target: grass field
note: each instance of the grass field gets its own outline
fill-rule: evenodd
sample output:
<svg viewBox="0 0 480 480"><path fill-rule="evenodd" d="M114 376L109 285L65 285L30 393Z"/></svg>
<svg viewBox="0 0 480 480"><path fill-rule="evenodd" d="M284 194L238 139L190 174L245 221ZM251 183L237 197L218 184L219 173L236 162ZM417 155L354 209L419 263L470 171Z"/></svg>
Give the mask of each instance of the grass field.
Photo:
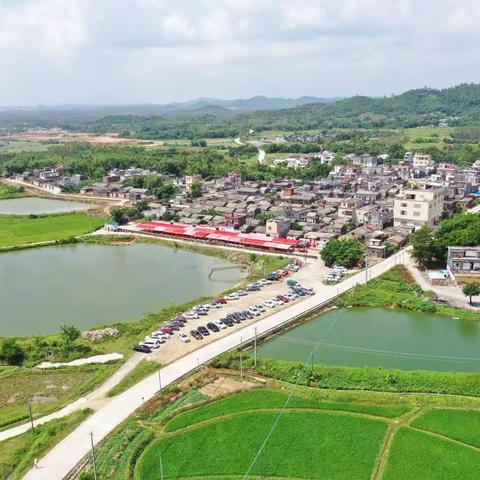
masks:
<svg viewBox="0 0 480 480"><path fill-rule="evenodd" d="M354 480L369 479L378 450L386 429L386 423L379 421L345 415L339 415L321 412L286 412L272 435L263 455L262 462L255 463L251 474L299 478L329 478ZM139 463L136 479L157 479L160 451L162 455L165 478L182 478L192 476L227 475L241 475L246 472L261 444L275 423L278 413L256 413L250 412L214 423L197 427L157 441L147 448Z"/></svg>
<svg viewBox="0 0 480 480"><path fill-rule="evenodd" d="M467 480L475 480L479 478L480 466L480 452L469 448L416 431L409 429L401 428L394 438L391 451L383 480L408 480L412 479L431 480L452 480L456 479Z"/></svg>
<svg viewBox="0 0 480 480"><path fill-rule="evenodd" d="M67 214L35 217L37 218L0 215L0 247L11 247L24 244L68 239L68 238L84 234L94 230L104 224L105 220L104 218L74 213L76 214Z"/></svg>
<svg viewBox="0 0 480 480"><path fill-rule="evenodd" d="M27 151L33 152L44 151L48 149L53 143L48 143L44 140L14 139L8 140L0 140L0 153L5 152L23 152L21 151L29 152Z"/></svg>
<svg viewBox="0 0 480 480"><path fill-rule="evenodd" d="M480 411L475 411L452 409L436 409L427 412L412 423L414 427L443 435L467 444L480 448Z"/></svg>
<svg viewBox="0 0 480 480"><path fill-rule="evenodd" d="M54 420L36 428L34 433L30 431L0 443L0 478L15 480L20 479L33 465L34 458L41 458L48 450L62 439L89 415L89 410L80 410L62 419Z"/></svg>
<svg viewBox="0 0 480 480"><path fill-rule="evenodd" d="M118 395L145 378L152 373L160 369L161 365L155 362L145 361L147 360L142 360L125 378L108 392L108 396L110 397Z"/></svg>
<svg viewBox="0 0 480 480"><path fill-rule="evenodd" d="M88 365L80 367L64 367L56 369L38 370L15 367L0 367L0 429L28 419L28 402L32 402L32 409L34 417L39 417L58 409L68 403L84 394L100 384L114 372L118 365L114 364L106 365Z"/></svg>
<svg viewBox="0 0 480 480"><path fill-rule="evenodd" d="M275 391L263 389L255 389L247 392L231 396L207 405L195 408L179 414L167 423L165 428L167 432L175 431L200 422L227 415L233 412L242 412L260 409L279 409L284 406L287 398L285 394ZM409 407L404 405L400 406L365 405L335 402L321 402L314 399L293 396L286 407L292 409L306 409L346 411L366 414L374 416L394 418L408 411Z"/></svg>

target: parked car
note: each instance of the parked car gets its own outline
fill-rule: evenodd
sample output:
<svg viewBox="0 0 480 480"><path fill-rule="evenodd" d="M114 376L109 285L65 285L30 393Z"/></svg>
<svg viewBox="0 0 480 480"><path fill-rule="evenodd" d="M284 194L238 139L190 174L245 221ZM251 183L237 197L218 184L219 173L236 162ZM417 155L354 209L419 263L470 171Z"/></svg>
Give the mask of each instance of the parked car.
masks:
<svg viewBox="0 0 480 480"><path fill-rule="evenodd" d="M221 304L223 305L227 303L227 300L224 298L219 298L215 300L215 303Z"/></svg>
<svg viewBox="0 0 480 480"><path fill-rule="evenodd" d="M246 296L247 294L248 293L244 290L240 290L235 293L239 296Z"/></svg>
<svg viewBox="0 0 480 480"><path fill-rule="evenodd" d="M260 314L260 312L256 307L252 306L250 307L249 307L248 311L255 316L259 316Z"/></svg>
<svg viewBox="0 0 480 480"><path fill-rule="evenodd" d="M233 327L235 323L233 319L229 318L226 317L221 320L229 327Z"/></svg>
<svg viewBox="0 0 480 480"><path fill-rule="evenodd" d="M166 334L171 335L173 334L173 329L169 327L163 327L161 330L162 332Z"/></svg>
<svg viewBox="0 0 480 480"><path fill-rule="evenodd" d="M226 296L225 295L225 299L231 301L240 299L238 298L240 297L236 294L232 293L233 294L230 294Z"/></svg>
<svg viewBox="0 0 480 480"><path fill-rule="evenodd" d="M160 341L155 339L150 338L142 342L142 345L144 345L150 348L151 349L158 349L161 345L162 341L161 343Z"/></svg>
<svg viewBox="0 0 480 480"><path fill-rule="evenodd" d="M185 313L184 312L184 317L188 319L197 319L199 318L197 314L193 311L189 311Z"/></svg>
<svg viewBox="0 0 480 480"><path fill-rule="evenodd" d="M227 328L227 325L221 320L220 320L212 322L220 329L224 329Z"/></svg>
<svg viewBox="0 0 480 480"><path fill-rule="evenodd" d="M199 340L203 339L203 336L198 330L194 329L190 331L190 335L197 340Z"/></svg>
<svg viewBox="0 0 480 480"><path fill-rule="evenodd" d="M133 350L142 353L151 353L151 348L146 345L142 344L139 344L135 346L134 345Z"/></svg>
<svg viewBox="0 0 480 480"><path fill-rule="evenodd" d="M204 326L199 326L197 329L202 336L206 336L210 335L210 333L208 329Z"/></svg>
<svg viewBox="0 0 480 480"><path fill-rule="evenodd" d="M215 333L219 332L220 331L219 327L212 322L210 322L206 325L209 330Z"/></svg>
<svg viewBox="0 0 480 480"><path fill-rule="evenodd" d="M161 343L165 343L166 339L164 334L162 333L159 334L155 333L151 334L153 335L147 336L145 337L145 341L147 341L151 339L156 340L157 340Z"/></svg>
<svg viewBox="0 0 480 480"><path fill-rule="evenodd" d="M177 334L179 338L183 343L187 343L190 342L190 339L187 333L183 331L181 331Z"/></svg>

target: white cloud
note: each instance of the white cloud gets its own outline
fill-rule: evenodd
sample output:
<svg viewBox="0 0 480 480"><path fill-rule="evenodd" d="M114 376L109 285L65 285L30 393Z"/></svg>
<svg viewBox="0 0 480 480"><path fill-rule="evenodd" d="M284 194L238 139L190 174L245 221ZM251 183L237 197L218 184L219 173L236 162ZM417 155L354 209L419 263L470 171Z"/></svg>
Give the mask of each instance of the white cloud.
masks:
<svg viewBox="0 0 480 480"><path fill-rule="evenodd" d="M0 0L0 104L31 103L165 101L203 96L292 95L315 94L320 95L381 94L424 85L440 86L479 79L477 51L480 40L480 4L474 0L194 0Z"/></svg>

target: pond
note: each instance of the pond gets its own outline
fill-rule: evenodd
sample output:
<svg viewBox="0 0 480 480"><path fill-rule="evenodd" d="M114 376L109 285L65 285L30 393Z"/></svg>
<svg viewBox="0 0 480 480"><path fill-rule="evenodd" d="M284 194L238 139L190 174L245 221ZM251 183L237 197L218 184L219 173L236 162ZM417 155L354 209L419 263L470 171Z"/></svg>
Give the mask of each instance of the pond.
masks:
<svg viewBox="0 0 480 480"><path fill-rule="evenodd" d="M0 336L35 335L57 332L61 324L75 325L82 329L120 322L138 320L144 313L158 310L165 306L184 302L223 291L242 281L242 273L236 265L217 258L151 244L138 244L114 246L75 244L16 251L0 254ZM213 268L230 266L215 271L210 275Z"/></svg>
<svg viewBox="0 0 480 480"><path fill-rule="evenodd" d="M92 205L85 203L33 197L23 197L14 199L0 200L0 214L21 215L29 215L33 214L37 215L69 212L92 209Z"/></svg>
<svg viewBox="0 0 480 480"><path fill-rule="evenodd" d="M313 362L321 364L357 366L369 366L410 370L430 370L480 372L480 322L456 320L452 318L406 311L366 308L351 308L332 310L278 336L262 345L258 351L259 357L307 362L313 349L319 344L313 356Z"/></svg>

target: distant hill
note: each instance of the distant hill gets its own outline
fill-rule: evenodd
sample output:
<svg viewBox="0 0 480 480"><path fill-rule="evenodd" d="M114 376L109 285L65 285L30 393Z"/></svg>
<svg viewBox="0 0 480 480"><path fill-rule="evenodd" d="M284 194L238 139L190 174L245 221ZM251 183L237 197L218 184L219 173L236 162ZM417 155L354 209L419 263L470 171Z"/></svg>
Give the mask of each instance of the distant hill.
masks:
<svg viewBox="0 0 480 480"><path fill-rule="evenodd" d="M454 87L443 89L422 88L408 91L399 95L379 98L362 96L340 99L323 99L315 97L302 97L294 99L258 96L247 99L222 100L209 98L202 98L191 101L161 105L89 106L40 107L29 109L0 109L0 128L21 129L31 126L61 126L75 131L104 132L119 132L123 135L149 139L162 138L208 138L232 136L245 133L250 129L257 131L268 129L293 130L340 128L403 128L432 125L437 125L445 118L449 125L480 125L480 84L462 84Z"/></svg>

